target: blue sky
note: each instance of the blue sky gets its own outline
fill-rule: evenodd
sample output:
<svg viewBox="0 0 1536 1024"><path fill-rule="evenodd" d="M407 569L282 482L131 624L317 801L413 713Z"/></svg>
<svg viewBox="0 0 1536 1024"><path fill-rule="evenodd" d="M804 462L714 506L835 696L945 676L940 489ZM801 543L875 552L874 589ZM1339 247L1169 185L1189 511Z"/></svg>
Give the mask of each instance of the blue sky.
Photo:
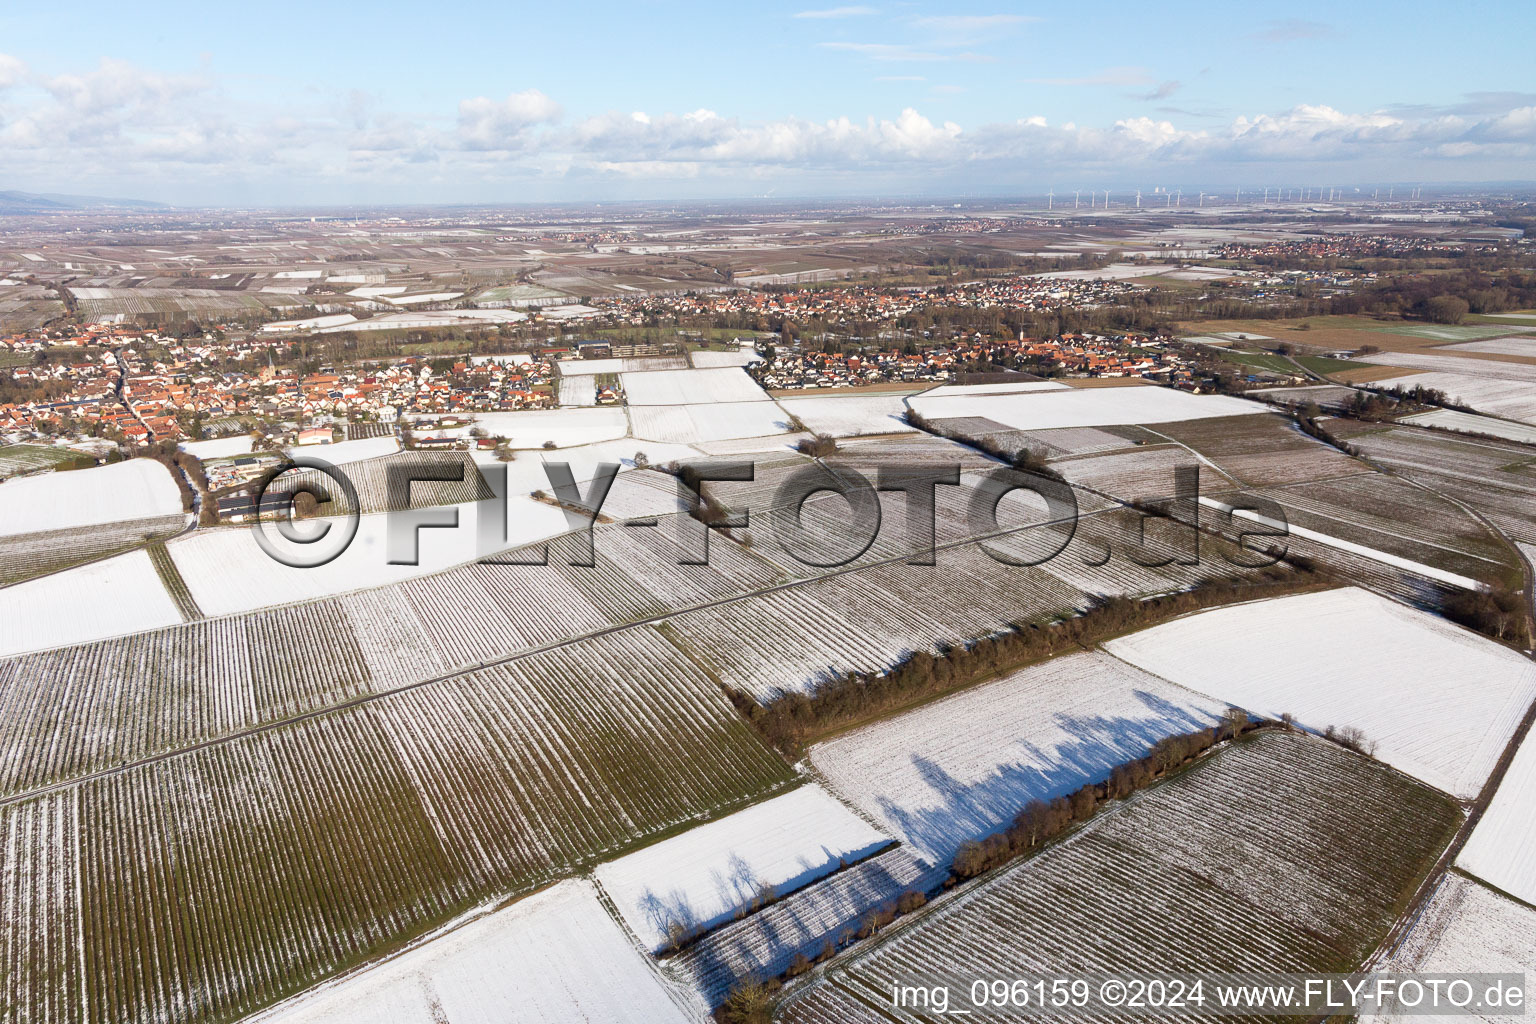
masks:
<svg viewBox="0 0 1536 1024"><path fill-rule="evenodd" d="M451 202L756 195L999 194L1098 186L1318 184L1531 178L1536 156L1536 78L1527 49L1536 32L1536 4L1353 5L1113 4L598 4L573 6L466 3L348 6L275 2L256 6L73 4L68 22L38 4L0 8L0 189L107 192L189 203Z"/></svg>

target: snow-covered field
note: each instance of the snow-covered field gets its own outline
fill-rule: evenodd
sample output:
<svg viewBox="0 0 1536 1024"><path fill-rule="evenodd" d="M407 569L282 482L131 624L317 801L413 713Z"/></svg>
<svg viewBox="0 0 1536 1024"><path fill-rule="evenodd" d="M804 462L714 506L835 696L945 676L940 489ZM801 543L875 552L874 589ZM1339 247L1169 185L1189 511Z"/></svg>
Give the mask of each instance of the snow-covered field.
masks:
<svg viewBox="0 0 1536 1024"><path fill-rule="evenodd" d="M1447 396L1478 411L1536 424L1536 365L1439 354L1432 352L1416 351L1369 354L1358 358L1363 361L1386 366L1410 368L1426 371L1408 376L1392 376L1379 382L1382 387L1400 386L1406 388L1420 385L1444 391Z"/></svg>
<svg viewBox="0 0 1536 1024"><path fill-rule="evenodd" d="M1429 565L1293 524L1281 522L1249 510L1238 509L1234 514L1232 505L1207 497L1199 497L1199 503L1220 513L1219 521L1224 522L1228 514L1239 520L1246 520L1272 528L1284 529L1291 535L1314 541L1328 547L1358 555L1431 579L1467 590L1487 590L1486 586L1479 581Z"/></svg>
<svg viewBox="0 0 1536 1024"><path fill-rule="evenodd" d="M1427 412L1404 417L1398 422L1459 432L1484 434L1523 443L1536 444L1536 426L1529 426L1491 417L1444 409L1435 409Z"/></svg>
<svg viewBox="0 0 1536 1024"><path fill-rule="evenodd" d="M839 437L914 431L906 422L903 396L896 394L872 394L868 395L838 395L825 397L781 398L779 405L802 421L810 431Z"/></svg>
<svg viewBox="0 0 1536 1024"><path fill-rule="evenodd" d="M316 988L251 1019L262 1024L497 1024L514 1020L531 1024L626 1024L635 1021L684 1024L702 1020L707 1010L683 993L669 990L644 956L603 909L590 883L569 879L494 913L486 914L360 972Z"/></svg>
<svg viewBox="0 0 1536 1024"><path fill-rule="evenodd" d="M184 442L177 446L203 460L249 454L253 449L253 440L249 434L236 435L237 436L202 441Z"/></svg>
<svg viewBox="0 0 1536 1024"><path fill-rule="evenodd" d="M1445 873L1431 898L1420 911L1417 921L1398 947L1375 966L1382 973L1523 973L1527 975L1526 1003L1536 997L1536 910L1520 905L1457 873ZM1360 1016L1361 1024L1384 1024L1389 1021L1423 1024L1432 1021L1508 1021L1509 1016L1481 1015L1439 1016L1378 1014Z"/></svg>
<svg viewBox="0 0 1536 1024"><path fill-rule="evenodd" d="M1106 777L1113 766L1143 755L1162 736L1208 727L1217 721L1225 704L1180 688L1096 651L1058 658L813 746L809 758L834 790L907 842L920 855L945 864L962 841L995 833L1032 799L1050 799Z"/></svg>
<svg viewBox="0 0 1536 1024"><path fill-rule="evenodd" d="M1536 904L1536 741L1529 735L1522 743L1489 806L1457 859L1457 866L1528 903Z"/></svg>
<svg viewBox="0 0 1536 1024"><path fill-rule="evenodd" d="M484 412L475 414L475 423L491 434L508 438L514 448L539 448L547 441L554 441L556 446L562 448L621 438L627 434L629 428L624 409L615 407L557 409L544 411Z"/></svg>
<svg viewBox="0 0 1536 1024"><path fill-rule="evenodd" d="M501 546L482 550L477 543L478 503L465 503L432 510L435 515L449 509L458 511L458 528L418 530L418 565L392 565L388 563L386 532L389 515L366 515L359 517L357 534L344 552L322 567L292 568L271 558L258 546L251 527L199 530L166 545L198 606L208 615L228 614L337 594L421 576L488 555ZM509 500L507 518L510 547L565 533L570 528L561 509L516 495ZM298 528L307 532L312 524L305 523ZM547 478L540 486L549 490Z"/></svg>
<svg viewBox="0 0 1536 1024"><path fill-rule="evenodd" d="M305 457L318 459L334 466L390 455L400 451L400 444L393 435L382 436L328 444L308 445L286 449L288 457Z"/></svg>
<svg viewBox="0 0 1536 1024"><path fill-rule="evenodd" d="M729 402L769 401L768 396L746 372L738 368L719 368L625 372L620 376L629 405L681 405Z"/></svg>
<svg viewBox="0 0 1536 1024"><path fill-rule="evenodd" d="M1485 354L1497 354L1517 356L1536 356L1536 335L1526 334L1444 346L1447 350Z"/></svg>
<svg viewBox="0 0 1536 1024"><path fill-rule="evenodd" d="M739 367L763 360L753 349L744 347L733 351L694 350L690 356L692 365L696 368Z"/></svg>
<svg viewBox="0 0 1536 1024"><path fill-rule="evenodd" d="M1261 413L1268 411L1258 403L1222 396L1197 396L1163 387L1146 386L1117 388L1054 389L1008 395L916 396L909 400L912 408L926 418L983 417L1023 430L1069 427L1154 423Z"/></svg>
<svg viewBox="0 0 1536 1024"><path fill-rule="evenodd" d="M1354 587L1251 603L1204 612L1111 641L1104 646L1113 655L1173 682L1273 718L1289 711L1308 730L1354 726L1379 745L1376 756L1400 770L1459 798L1476 796L1536 692L1536 666L1521 655L1440 619Z"/></svg>
<svg viewBox="0 0 1536 1024"><path fill-rule="evenodd" d="M0 482L0 536L69 529L86 526L175 515L182 512L180 492L167 467L151 458L138 458L99 467L52 473Z"/></svg>
<svg viewBox="0 0 1536 1024"><path fill-rule="evenodd" d="M922 398L957 397L977 395L1002 395L1046 391L1056 391L1069 389L1069 385L1055 381L1041 380L1011 383L976 384L968 385L942 385L928 390L922 393Z"/></svg>
<svg viewBox="0 0 1536 1024"><path fill-rule="evenodd" d="M137 550L0 589L0 656L68 645L151 629L181 622L182 618L145 551Z"/></svg>
<svg viewBox="0 0 1536 1024"><path fill-rule="evenodd" d="M630 406L631 434L636 438L674 443L692 443L765 436L787 432L790 428L789 417L776 403L757 401L691 405Z"/></svg>
<svg viewBox="0 0 1536 1024"><path fill-rule="evenodd" d="M563 375L558 378L558 402L563 407L596 407L596 374L578 374L576 375Z"/></svg>
<svg viewBox="0 0 1536 1024"><path fill-rule="evenodd" d="M1103 268L1049 272L1030 276L1040 279L1051 280L1077 280L1090 281L1095 280L1118 281L1165 274L1175 268L1159 264L1136 264L1112 263Z"/></svg>
<svg viewBox="0 0 1536 1024"><path fill-rule="evenodd" d="M1403 376L1394 376L1374 382L1374 386L1411 388L1417 386L1440 390L1454 401L1490 415L1536 424L1536 380L1516 380L1490 376L1443 372L1426 372ZM1472 360L1454 360L1458 363L1472 363Z"/></svg>
<svg viewBox="0 0 1536 1024"><path fill-rule="evenodd" d="M769 887L780 897L840 868L840 860L856 861L889 844L890 840L819 787L807 785L598 867L594 875L625 921L647 947L656 950L667 944L669 926L703 930L723 922Z"/></svg>

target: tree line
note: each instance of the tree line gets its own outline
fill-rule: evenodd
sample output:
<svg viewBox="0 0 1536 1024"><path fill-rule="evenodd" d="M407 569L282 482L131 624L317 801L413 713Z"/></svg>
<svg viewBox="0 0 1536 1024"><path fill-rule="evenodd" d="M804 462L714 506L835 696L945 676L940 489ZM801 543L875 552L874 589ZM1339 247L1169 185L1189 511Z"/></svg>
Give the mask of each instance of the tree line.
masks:
<svg viewBox="0 0 1536 1024"><path fill-rule="evenodd" d="M882 673L850 672L820 681L807 692L790 691L762 704L745 692L729 687L724 688L738 711L772 746L796 760L809 743L827 733L861 723L917 702L1074 649L1086 649L1116 635L1144 628L1184 614L1226 604L1295 593L1322 585L1324 578L1309 561L1298 564L1270 566L1254 576L1212 579L1180 592L1144 599L1115 596L1100 598L1083 613L1048 624L1015 624L1001 632L933 652L917 651Z"/></svg>

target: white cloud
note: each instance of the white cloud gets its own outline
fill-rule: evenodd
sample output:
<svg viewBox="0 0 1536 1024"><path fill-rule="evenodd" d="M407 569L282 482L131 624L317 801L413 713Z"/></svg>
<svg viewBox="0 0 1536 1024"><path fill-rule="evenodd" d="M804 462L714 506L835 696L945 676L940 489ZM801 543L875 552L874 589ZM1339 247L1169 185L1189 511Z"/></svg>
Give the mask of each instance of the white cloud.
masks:
<svg viewBox="0 0 1536 1024"><path fill-rule="evenodd" d="M27 65L20 59L11 55L0 53L0 89L5 89L20 83L25 79L28 73Z"/></svg>
<svg viewBox="0 0 1536 1024"><path fill-rule="evenodd" d="M492 100L483 96L461 101L458 110L458 122L460 139L466 148L491 150L521 148L524 132L535 125L551 123L559 119L561 112L560 105L536 88L508 95L505 100Z"/></svg>
<svg viewBox="0 0 1536 1024"><path fill-rule="evenodd" d="M406 114L365 95L339 92L277 109L244 107L229 100L216 79L159 75L116 61L80 75L43 76L13 61L0 61L0 71L23 86L6 94L0 133L10 187L37 185L166 199L167 182L187 183L215 196L224 181L263 181L274 197L289 194L295 183L321 179L357 189L389 187L394 195L427 201L509 183L537 184L548 194L605 195L603 182L633 181L657 194L658 182L677 180L692 193L740 194L742 182L764 179L809 191L822 187L928 189L957 185L994 189L1063 174L1125 178L1141 174L1207 176L1212 170L1312 166L1414 168L1414 177L1476 178L1486 166L1506 176L1536 160L1536 106L1524 95L1510 94L1511 105L1473 114L1442 107L1355 112L1317 103L1225 119L1131 116L1097 124L1052 123L1037 115L982 126L935 120L914 105L892 115L750 120L705 107L686 112L616 110L566 120L555 98L531 88L497 100L478 95L442 111ZM1154 84L1141 68L1109 68L1070 82ZM923 81L920 75L892 75L892 80Z"/></svg>

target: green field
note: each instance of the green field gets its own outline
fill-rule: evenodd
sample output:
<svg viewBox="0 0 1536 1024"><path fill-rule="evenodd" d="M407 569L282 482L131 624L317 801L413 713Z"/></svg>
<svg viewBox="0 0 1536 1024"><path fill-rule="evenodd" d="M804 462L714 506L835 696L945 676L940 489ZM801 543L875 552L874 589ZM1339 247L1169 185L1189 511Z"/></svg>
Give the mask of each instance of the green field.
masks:
<svg viewBox="0 0 1536 1024"><path fill-rule="evenodd" d="M1371 365L1359 361L1318 356L1298 356L1295 360L1298 364L1315 373L1325 375L1365 367Z"/></svg>
<svg viewBox="0 0 1536 1024"><path fill-rule="evenodd" d="M1239 364L1247 368L1266 370L1295 376L1299 371L1285 357L1267 353L1250 353L1225 351L1220 354L1227 361Z"/></svg>
<svg viewBox="0 0 1536 1024"><path fill-rule="evenodd" d="M1520 326L1519 321L1510 321L1508 326L1501 328L1489 325L1410 324L1406 323L1387 326L1368 326L1364 329L1405 336L1417 337L1450 342L1476 341L1500 336L1509 332L1509 326Z"/></svg>
<svg viewBox="0 0 1536 1024"><path fill-rule="evenodd" d="M68 449L49 445L19 444L0 447L0 478L31 472L52 467L81 467L93 464L94 460L88 455Z"/></svg>

